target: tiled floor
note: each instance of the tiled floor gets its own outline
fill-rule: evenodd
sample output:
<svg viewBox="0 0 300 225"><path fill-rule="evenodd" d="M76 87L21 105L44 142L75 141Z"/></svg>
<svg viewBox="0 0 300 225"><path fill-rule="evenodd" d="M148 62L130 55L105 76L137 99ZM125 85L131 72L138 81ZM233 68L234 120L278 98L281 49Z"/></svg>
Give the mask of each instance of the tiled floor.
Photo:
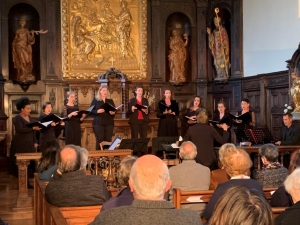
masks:
<svg viewBox="0 0 300 225"><path fill-rule="evenodd" d="M10 225L34 225L34 220L32 217L33 214L32 209L28 210L23 210L15 211L14 209L16 205L17 201L18 193L18 179L10 175L6 172L0 172L0 218L4 221ZM28 193L29 193L29 195L33 196L33 191L31 188ZM32 185L32 181L30 181L31 183Z"/></svg>

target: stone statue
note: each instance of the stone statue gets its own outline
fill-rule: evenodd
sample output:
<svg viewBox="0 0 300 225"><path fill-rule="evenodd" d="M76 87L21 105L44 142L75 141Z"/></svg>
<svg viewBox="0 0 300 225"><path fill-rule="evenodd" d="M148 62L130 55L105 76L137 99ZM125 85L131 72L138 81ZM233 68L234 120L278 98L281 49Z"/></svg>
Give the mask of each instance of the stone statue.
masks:
<svg viewBox="0 0 300 225"><path fill-rule="evenodd" d="M186 34L183 35L184 41L182 39L178 34L177 30L172 30L172 35L169 40L169 44L170 50L168 57L170 70L170 82L180 83L181 82L185 82L186 80L185 76L184 75L184 65L186 58L186 47L188 43L188 35Z"/></svg>
<svg viewBox="0 0 300 225"><path fill-rule="evenodd" d="M212 54L214 58L214 63L217 73L217 77L215 77L215 80L227 80L229 77L229 71L230 67L229 56L230 52L228 35L226 30L221 24L221 20L218 16L214 18L214 23L216 27L216 29L211 34L211 29L207 27L207 31L209 39L209 47L211 50ZM216 13L219 11L215 9Z"/></svg>
<svg viewBox="0 0 300 225"><path fill-rule="evenodd" d="M33 65L32 60L32 46L35 42L34 31L29 31L25 28L26 22L26 20L22 19L19 21L20 28L16 31L14 39L12 43L12 56L14 64L14 68L18 69L17 70L17 80L20 81L24 82L29 81L33 81L36 79L35 78L32 74Z"/></svg>
<svg viewBox="0 0 300 225"><path fill-rule="evenodd" d="M293 80L292 86L290 91L292 99L294 103L295 108L294 106L294 112L300 112L300 76L299 78L295 72L294 71L291 75L291 76Z"/></svg>

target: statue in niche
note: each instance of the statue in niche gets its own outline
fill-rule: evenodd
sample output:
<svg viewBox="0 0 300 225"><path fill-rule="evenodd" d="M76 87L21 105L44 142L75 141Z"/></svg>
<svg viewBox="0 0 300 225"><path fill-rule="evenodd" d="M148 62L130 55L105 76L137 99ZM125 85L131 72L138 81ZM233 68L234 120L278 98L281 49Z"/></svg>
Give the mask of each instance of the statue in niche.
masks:
<svg viewBox="0 0 300 225"><path fill-rule="evenodd" d="M35 42L34 31L29 31L25 28L26 24L26 20L22 18L19 22L20 28L16 31L14 39L12 43L12 56L14 64L14 68L18 69L17 70L17 80L22 82L33 81L35 80L35 78L32 74L33 67L32 56L32 46Z"/></svg>
<svg viewBox="0 0 300 225"><path fill-rule="evenodd" d="M294 105L294 112L296 112L300 113L300 77L298 77L296 72L292 72L291 74L292 80L293 78L292 86L290 90L290 92Z"/></svg>
<svg viewBox="0 0 300 225"><path fill-rule="evenodd" d="M172 35L169 40L169 44L170 50L168 57L170 70L170 80L168 81L175 83L185 82L186 80L184 73L185 67L184 69L184 65L186 58L186 47L188 43L188 36L187 34L183 34L184 42L176 30L172 30Z"/></svg>
<svg viewBox="0 0 300 225"><path fill-rule="evenodd" d="M214 58L214 64L216 69L217 75L214 80L227 80L229 77L229 71L230 67L229 56L230 52L228 35L226 30L221 24L221 20L218 16L219 9L217 8L215 9L216 15L216 17L214 17L214 23L216 27L214 31L211 34L211 29L207 27L207 31L209 40L209 47L211 50L212 54Z"/></svg>

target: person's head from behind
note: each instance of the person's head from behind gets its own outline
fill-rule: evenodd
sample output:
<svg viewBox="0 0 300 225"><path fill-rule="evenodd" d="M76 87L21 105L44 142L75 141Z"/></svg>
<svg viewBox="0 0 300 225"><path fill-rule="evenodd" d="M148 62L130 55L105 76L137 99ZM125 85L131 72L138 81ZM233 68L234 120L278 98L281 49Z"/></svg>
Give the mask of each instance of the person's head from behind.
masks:
<svg viewBox="0 0 300 225"><path fill-rule="evenodd" d="M153 155L144 155L136 160L131 169L129 184L131 190L133 194L136 199L151 200L163 200L165 192L169 190L171 186L171 182L168 169L166 164L162 160L157 157Z"/></svg>
<svg viewBox="0 0 300 225"><path fill-rule="evenodd" d="M248 111L250 107L250 103L249 99L245 98L244 97L241 101L241 106L242 110L244 110Z"/></svg>
<svg viewBox="0 0 300 225"><path fill-rule="evenodd" d="M228 174L231 177L248 175L249 174L249 170L252 166L253 164L248 153L244 150L242 149L238 149L238 151L233 151L229 152L226 156L223 157L222 163Z"/></svg>
<svg viewBox="0 0 300 225"><path fill-rule="evenodd" d="M300 201L300 168L296 168L286 179L284 182L285 189L292 197L294 203L298 203L296 202Z"/></svg>
<svg viewBox="0 0 300 225"><path fill-rule="evenodd" d="M259 152L261 155L261 157L263 164L267 165L278 161L278 155L279 155L277 146L276 146L273 144L266 144L261 147L260 146Z"/></svg>
<svg viewBox="0 0 300 225"><path fill-rule="evenodd" d="M56 156L60 149L60 147L56 141L54 139L53 141L49 141L44 144L41 149L42 153L42 154L39 165L38 164L37 171L40 172L40 173L48 169L56 164Z"/></svg>
<svg viewBox="0 0 300 225"><path fill-rule="evenodd" d="M249 189L244 186L236 186L228 189L224 194L218 201L215 207L214 213L209 222L209 225L223 225L227 224L234 225L252 225L256 224L263 225L272 225L273 223L272 212L268 202L266 201L265 197L260 195L256 190Z"/></svg>
<svg viewBox="0 0 300 225"><path fill-rule="evenodd" d="M81 158L81 163L80 170L86 170L86 168L88 160L88 152L85 148L78 146L77 146L79 149L80 154Z"/></svg>
<svg viewBox="0 0 300 225"><path fill-rule="evenodd" d="M57 159L57 163L59 171L63 174L64 173L66 173L75 171L80 170L81 166L81 156L80 152L76 148L71 145L66 145L60 152L58 155Z"/></svg>
<svg viewBox="0 0 300 225"><path fill-rule="evenodd" d="M300 150L296 150L298 151L294 151L291 155L290 160L290 164L288 169L288 173L290 174L298 167L300 167Z"/></svg>
<svg viewBox="0 0 300 225"><path fill-rule="evenodd" d="M219 167L222 168L223 168L223 162L225 156L226 158L228 154L233 152L237 152L239 151L234 144L230 143L226 143L222 145L219 150Z"/></svg>
<svg viewBox="0 0 300 225"><path fill-rule="evenodd" d="M44 114L49 115L52 111L52 106L51 102L45 102L44 104L43 102L42 109Z"/></svg>
<svg viewBox="0 0 300 225"><path fill-rule="evenodd" d="M118 182L121 186L121 187L125 187L129 186L129 182L130 174L132 166L135 162L138 159L134 156L126 156L121 162L119 166L119 168L117 172L117 176Z"/></svg>
<svg viewBox="0 0 300 225"><path fill-rule="evenodd" d="M208 120L208 116L206 110L202 109L201 109L196 117L197 119L197 123L207 124Z"/></svg>
<svg viewBox="0 0 300 225"><path fill-rule="evenodd" d="M293 119L291 114L290 113L286 113L288 114L283 115L283 122L286 127L290 127L292 125Z"/></svg>
<svg viewBox="0 0 300 225"><path fill-rule="evenodd" d="M23 116L27 116L30 115L31 109L31 104L29 99L27 98L29 97L23 97L19 99L16 103L16 107L19 112L20 110L20 112Z"/></svg>
<svg viewBox="0 0 300 225"><path fill-rule="evenodd" d="M197 147L190 141L186 141L181 144L180 149L179 155L181 159L186 160L192 160L196 158L197 152Z"/></svg>

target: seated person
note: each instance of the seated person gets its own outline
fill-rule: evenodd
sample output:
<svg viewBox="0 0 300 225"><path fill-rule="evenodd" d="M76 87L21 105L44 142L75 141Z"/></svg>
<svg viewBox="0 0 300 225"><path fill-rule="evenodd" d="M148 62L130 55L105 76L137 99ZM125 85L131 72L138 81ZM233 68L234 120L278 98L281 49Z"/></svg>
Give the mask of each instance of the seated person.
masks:
<svg viewBox="0 0 300 225"><path fill-rule="evenodd" d="M230 143L226 143L221 146L219 150L219 168L221 169L218 169L211 171L210 190L214 190L217 188L218 184L223 183L229 180L230 178L227 173L224 167L222 162L224 158L225 157L226 157L228 153L232 151L236 151L236 147L234 144Z"/></svg>
<svg viewBox="0 0 300 225"><path fill-rule="evenodd" d="M179 155L182 160L181 164L169 168L170 178L172 181L172 188L177 188L178 188L184 191L189 191L208 190L210 183L210 172L209 168L199 164L194 160L197 154L197 148L192 142L188 141L181 144L180 149ZM198 212L201 217L206 205L203 202L198 204L187 204L182 206L185 210L186 208L191 209ZM169 191L170 196L170 200L172 200L172 189Z"/></svg>
<svg viewBox="0 0 300 225"><path fill-rule="evenodd" d="M159 158L153 155L144 155L136 160L131 169L129 182L130 190L133 192L134 198L132 205L119 207L106 210L97 215L91 225L102 224L117 224L128 225L139 224L146 225L161 224L159 225L168 224L177 225L194 224L192 225L202 224L198 214L192 210L182 209L175 209L172 203L164 200L164 193L170 189L172 183L169 176L169 172L166 164Z"/></svg>
<svg viewBox="0 0 300 225"><path fill-rule="evenodd" d="M264 193L261 185L256 181L252 179L248 176L249 170L252 166L252 162L248 154L245 150L236 148L236 150L231 151L223 160L223 165L231 179L229 181L219 184L213 194L208 203L204 212L204 216L207 221L209 221L213 213L215 206L217 202L230 187L239 186L245 186L249 188L249 189L254 188L264 196Z"/></svg>
<svg viewBox="0 0 300 225"><path fill-rule="evenodd" d="M270 205L273 207L288 207L293 205L292 199L290 195L286 192L285 187L282 185L273 193L270 201ZM291 174L295 169L300 167L300 150L296 150L298 151L294 151L291 155L290 162L288 170L288 174Z"/></svg>
<svg viewBox="0 0 300 225"><path fill-rule="evenodd" d="M255 225L269 225L273 224L273 220L271 208L265 198L265 196L260 193L255 191L254 189L250 189L244 186L236 186L228 189L224 194L218 201L215 208L214 212L209 222L210 225L223 225L227 224L234 225L248 224Z"/></svg>
<svg viewBox="0 0 300 225"><path fill-rule="evenodd" d="M41 158L37 167L37 171L39 174L39 179L47 181L49 181L56 170L57 170L56 159L57 152L59 152L60 148L60 147L56 141L54 140L50 141L45 142L42 149L42 154Z"/></svg>
<svg viewBox="0 0 300 225"><path fill-rule="evenodd" d="M196 162L208 167L213 170L218 168L217 163L217 158L214 149L214 140L221 144L223 144L227 142L230 133L226 130L229 128L226 124L220 124L220 126L224 131L222 137L216 130L216 129L208 124L208 117L205 109L200 109L198 114L196 118L197 118L197 123L194 125L189 127L184 137L184 141L191 141L196 145L197 149L197 154L196 159L195 157Z"/></svg>
<svg viewBox="0 0 300 225"><path fill-rule="evenodd" d="M300 168L297 168L290 174L284 182L284 185L287 192L291 195L294 205L288 208L283 212L278 215L279 216L275 218L275 225L280 225L284 224L293 225L299 225L300 205Z"/></svg>
<svg viewBox="0 0 300 225"><path fill-rule="evenodd" d="M119 166L119 168L117 172L117 179L122 189L119 192L115 197L113 197L103 204L102 209L101 207L101 212L108 209L118 207L120 206L131 205L134 199L132 192L130 190L128 181L129 181L130 174L131 168L133 164L136 160L137 158L133 156L128 156L122 160Z"/></svg>
<svg viewBox="0 0 300 225"><path fill-rule="evenodd" d="M79 146L66 145L61 151L58 155L57 163L59 172L61 174L55 174L49 182L45 190L45 196L47 201L52 204L59 207L74 206L80 206L101 205L111 197L109 192L103 179L99 176L87 176L82 168L81 163L81 155Z"/></svg>
<svg viewBox="0 0 300 225"><path fill-rule="evenodd" d="M290 113L286 113L288 114L283 115L283 122L285 126L282 129L281 136L281 140L276 142L275 144L278 145L300 145L300 129L298 125L294 124L293 123L292 115Z"/></svg>
<svg viewBox="0 0 300 225"><path fill-rule="evenodd" d="M278 148L273 144L266 144L259 148L259 151L263 165L261 170L257 170L257 169L253 171L253 179L254 179L260 183L263 187L264 188L277 188L282 185L284 180L286 179L287 173L287 169L281 165L278 161Z"/></svg>

